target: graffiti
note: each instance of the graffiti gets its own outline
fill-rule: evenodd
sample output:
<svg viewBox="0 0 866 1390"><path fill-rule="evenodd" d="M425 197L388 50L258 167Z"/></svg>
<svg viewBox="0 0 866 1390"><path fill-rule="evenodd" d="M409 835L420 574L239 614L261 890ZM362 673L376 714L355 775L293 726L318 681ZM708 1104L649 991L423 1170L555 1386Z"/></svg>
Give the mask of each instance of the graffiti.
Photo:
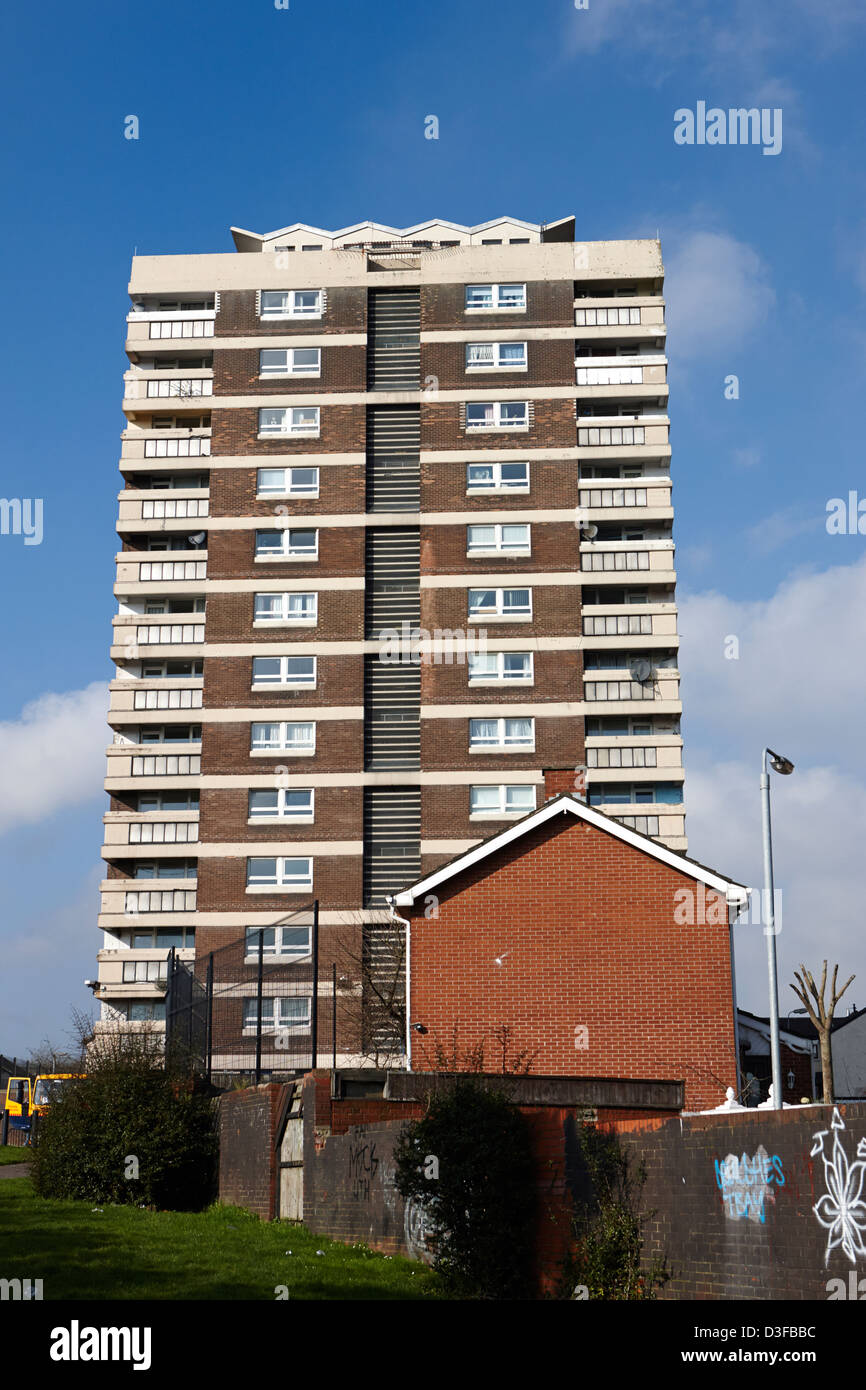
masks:
<svg viewBox="0 0 866 1390"><path fill-rule="evenodd" d="M744 1152L739 1160L733 1153L722 1160L715 1160L716 1181L721 1191L727 1219L738 1220L744 1217L756 1223L765 1223L765 1201L775 1202L771 1184L784 1185L785 1179L781 1161L778 1155L769 1156L762 1145L751 1159Z"/></svg>
<svg viewBox="0 0 866 1390"><path fill-rule="evenodd" d="M432 1233L432 1225L428 1208L410 1197L406 1201L404 1211L404 1235L406 1247L411 1257L432 1264L433 1254L429 1244Z"/></svg>
<svg viewBox="0 0 866 1390"><path fill-rule="evenodd" d="M830 1131L815 1132L811 1156L821 1155L824 1166L825 1193L813 1208L818 1223L829 1232L825 1256L825 1266L829 1263L830 1252L839 1245L852 1264L856 1264L857 1258L866 1256L866 1201L863 1196L864 1181L866 1177L866 1139L861 1139L857 1147L857 1160L851 1161L842 1145L840 1132L846 1128L838 1109L834 1107ZM832 1149L828 1155L824 1142L832 1131Z"/></svg>
<svg viewBox="0 0 866 1390"><path fill-rule="evenodd" d="M353 1199L369 1201L371 1194L371 1182L377 1171L380 1161L376 1154L376 1144L359 1139L350 1143L349 1158L350 1179L352 1186L351 1194Z"/></svg>

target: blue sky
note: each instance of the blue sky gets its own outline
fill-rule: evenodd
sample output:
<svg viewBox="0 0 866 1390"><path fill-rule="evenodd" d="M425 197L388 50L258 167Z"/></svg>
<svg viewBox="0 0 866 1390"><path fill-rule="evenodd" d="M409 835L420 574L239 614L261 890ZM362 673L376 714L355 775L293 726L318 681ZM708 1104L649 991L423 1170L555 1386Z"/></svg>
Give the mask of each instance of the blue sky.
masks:
<svg viewBox="0 0 866 1390"><path fill-rule="evenodd" d="M761 873L757 767L763 743L784 745L798 772L776 789L777 874L786 899L779 948L784 1009L792 966L831 955L860 976L848 996L866 1004L866 954L857 903L860 833L866 810L866 746L858 718L864 690L864 537L826 534L826 501L865 486L861 455L866 273L862 84L866 15L854 0L836 0L829 15L806 0L719 5L631 0L500 2L494 7L313 0L192 5L153 0L146 13L95 0L85 6L47 5L5 13L2 33L5 217L3 375L6 398L2 496L45 499L42 545L0 535L0 652L0 930L4 939L0 1051L22 1053L45 1035L62 1042L71 1004L88 1004L83 977L95 974L105 706L113 574L126 287L131 254L231 250L230 224L264 232L299 220L331 229L369 218L400 226L435 216L472 224L506 213L537 222L575 213L582 240L661 234L667 274L674 492L682 611L684 722L691 853L752 884ZM757 147L677 146L673 112L701 101L724 108L756 105L783 109L783 151L769 158ZM765 1009L764 939L740 928L737 951L741 1003ZM740 637L740 660L724 660L724 637ZM124 140L124 117L138 115L140 139ZM439 116L439 140L423 138L427 115ZM739 400L724 399L727 375L739 377Z"/></svg>

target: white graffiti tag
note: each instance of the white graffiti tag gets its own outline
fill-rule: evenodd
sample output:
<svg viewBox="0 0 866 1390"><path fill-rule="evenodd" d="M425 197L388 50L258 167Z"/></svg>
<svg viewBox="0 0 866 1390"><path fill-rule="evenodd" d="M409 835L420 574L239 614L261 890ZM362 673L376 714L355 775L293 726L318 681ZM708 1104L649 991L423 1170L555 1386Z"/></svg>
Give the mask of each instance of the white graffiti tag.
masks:
<svg viewBox="0 0 866 1390"><path fill-rule="evenodd" d="M829 1262L830 1252L839 1245L852 1264L859 1258L866 1256L866 1201L863 1197L864 1182L866 1178L866 1139L861 1139L857 1148L858 1160L850 1161L841 1143L840 1132L846 1128L837 1108L834 1108L830 1131L822 1131L815 1134L811 1155L822 1154L826 1192L813 1208L818 1222L829 1232L825 1257L825 1267ZM834 1136L829 1156L823 1143L831 1131Z"/></svg>

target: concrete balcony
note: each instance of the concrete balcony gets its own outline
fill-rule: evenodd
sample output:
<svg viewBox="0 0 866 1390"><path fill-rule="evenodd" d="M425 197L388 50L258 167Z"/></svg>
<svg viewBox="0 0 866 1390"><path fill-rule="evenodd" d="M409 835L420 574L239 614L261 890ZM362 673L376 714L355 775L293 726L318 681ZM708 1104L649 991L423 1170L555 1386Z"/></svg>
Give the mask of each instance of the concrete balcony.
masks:
<svg viewBox="0 0 866 1390"><path fill-rule="evenodd" d="M137 813L131 812L107 812L103 818L105 825L102 858L118 858L118 848L128 846L137 854L143 854L154 846L159 847L159 853L184 855L191 845L199 844L199 811L197 809L184 812Z"/></svg>
<svg viewBox="0 0 866 1390"><path fill-rule="evenodd" d="M181 678L169 677L164 680L132 680L112 682L110 686L109 721L119 725L132 722L162 721L166 713L201 710L203 697L203 677Z"/></svg>
<svg viewBox="0 0 866 1390"><path fill-rule="evenodd" d="M210 427L158 429L148 430L131 426L121 432L121 467L125 468L129 461L147 460L151 464L156 459L210 457L211 433Z"/></svg>
<svg viewBox="0 0 866 1390"><path fill-rule="evenodd" d="M201 581L207 578L207 549L195 548L181 551L123 551L116 553L117 579L113 592L120 596L135 593L154 593L154 584L160 584L160 593L172 596L201 591Z"/></svg>
<svg viewBox="0 0 866 1390"><path fill-rule="evenodd" d="M209 490L205 488L143 491L131 489L118 494L118 530L131 530L133 523L145 523L135 528L146 532L164 530L168 531L187 530L186 522L209 516Z"/></svg>

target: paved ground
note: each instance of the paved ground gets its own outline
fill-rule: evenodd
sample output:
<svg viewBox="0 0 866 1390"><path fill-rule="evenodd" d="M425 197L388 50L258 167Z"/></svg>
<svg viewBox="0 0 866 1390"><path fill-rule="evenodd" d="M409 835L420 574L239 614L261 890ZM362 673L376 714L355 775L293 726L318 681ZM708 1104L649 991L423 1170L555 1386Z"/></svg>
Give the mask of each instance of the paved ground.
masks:
<svg viewBox="0 0 866 1390"><path fill-rule="evenodd" d="M8 1178L15 1178L27 1176L29 1172L29 1163L25 1163L4 1165L0 1166L0 1180Z"/></svg>

